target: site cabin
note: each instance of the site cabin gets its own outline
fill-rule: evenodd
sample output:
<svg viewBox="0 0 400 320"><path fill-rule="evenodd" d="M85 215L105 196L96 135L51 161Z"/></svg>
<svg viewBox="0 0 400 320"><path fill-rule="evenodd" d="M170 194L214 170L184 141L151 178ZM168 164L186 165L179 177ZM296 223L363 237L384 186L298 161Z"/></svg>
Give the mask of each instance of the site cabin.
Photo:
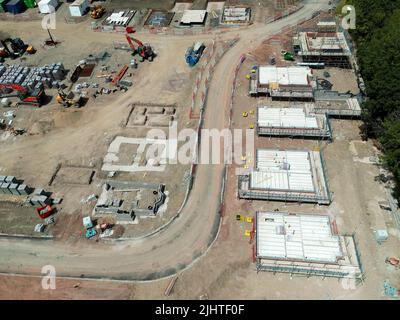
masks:
<svg viewBox="0 0 400 320"><path fill-rule="evenodd" d="M56 12L55 11L59 4L58 0L43 0L38 3L38 8L40 13L44 14L48 14L54 12Z"/></svg>
<svg viewBox="0 0 400 320"><path fill-rule="evenodd" d="M207 11L205 10L185 10L181 19L180 24L180 25L185 26L187 26L204 25L207 15Z"/></svg>
<svg viewBox="0 0 400 320"><path fill-rule="evenodd" d="M88 229L93 228L93 224L91 219L88 215L87 217L84 217L83 220L83 226L86 228L84 229Z"/></svg>
<svg viewBox="0 0 400 320"><path fill-rule="evenodd" d="M86 14L89 10L90 5L89 4L89 0L77 0L70 4L69 6L69 10L72 17L80 17Z"/></svg>

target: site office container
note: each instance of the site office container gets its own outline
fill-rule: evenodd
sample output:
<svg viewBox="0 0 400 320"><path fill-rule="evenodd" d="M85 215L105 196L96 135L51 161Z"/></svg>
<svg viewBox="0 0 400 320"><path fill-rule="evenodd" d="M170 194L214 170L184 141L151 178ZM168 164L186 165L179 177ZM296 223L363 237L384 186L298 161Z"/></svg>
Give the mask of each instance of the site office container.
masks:
<svg viewBox="0 0 400 320"><path fill-rule="evenodd" d="M26 7L23 1L24 0L12 0L8 2L7 2L5 6L7 12L14 14L18 14L23 12L24 10L25 12Z"/></svg>
<svg viewBox="0 0 400 320"><path fill-rule="evenodd" d="M58 0L41 0L38 4L39 12L43 14L46 14L54 12L57 8L59 4Z"/></svg>
<svg viewBox="0 0 400 320"><path fill-rule="evenodd" d="M79 17L85 15L88 11L90 6L89 1L90 0L77 0L75 1L69 5L69 10L72 17Z"/></svg>
<svg viewBox="0 0 400 320"><path fill-rule="evenodd" d="M27 8L34 8L38 5L37 4L35 0L24 0L24 3Z"/></svg>

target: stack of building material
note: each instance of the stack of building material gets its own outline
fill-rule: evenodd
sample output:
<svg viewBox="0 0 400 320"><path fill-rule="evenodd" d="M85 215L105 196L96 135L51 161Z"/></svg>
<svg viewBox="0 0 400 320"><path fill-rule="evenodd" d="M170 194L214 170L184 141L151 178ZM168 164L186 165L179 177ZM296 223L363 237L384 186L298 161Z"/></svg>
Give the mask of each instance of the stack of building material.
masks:
<svg viewBox="0 0 400 320"><path fill-rule="evenodd" d="M34 206L37 205L43 206L49 204L50 204L51 200L45 193L43 189L37 189L39 188L35 189L31 195L27 198L26 203Z"/></svg>
<svg viewBox="0 0 400 320"><path fill-rule="evenodd" d="M45 67L37 67L33 68L20 65L12 65L8 67L4 64L0 64L0 84L16 84L29 89L42 89L43 87L50 88L54 86L59 87L62 81L65 77L65 69L62 63L54 63L54 64L43 66Z"/></svg>
<svg viewBox="0 0 400 320"><path fill-rule="evenodd" d="M0 194L24 195L28 195L31 191L30 189L27 185L18 183L17 179L13 176L0 176Z"/></svg>

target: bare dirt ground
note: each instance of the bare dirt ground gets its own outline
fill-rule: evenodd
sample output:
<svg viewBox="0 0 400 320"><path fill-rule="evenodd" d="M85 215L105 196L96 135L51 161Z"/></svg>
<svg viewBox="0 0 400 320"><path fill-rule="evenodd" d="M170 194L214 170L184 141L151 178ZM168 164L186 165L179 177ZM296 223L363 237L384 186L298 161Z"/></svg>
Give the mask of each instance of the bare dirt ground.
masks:
<svg viewBox="0 0 400 320"><path fill-rule="evenodd" d="M380 171L375 165L356 162L350 146L354 141L360 141L358 130L359 121L335 120L333 126L336 141L326 146L325 153L331 190L334 194L334 202L329 206L325 206L256 201L238 201L236 197L234 167L229 170L229 182L227 192L224 221L217 241L206 257L180 275L170 298L181 299L196 299L205 294L211 299L383 299L383 281L388 278L394 286L399 286L398 272L383 263L387 256L395 255L399 244L399 235L389 214L385 213L383 217L388 228L392 231L388 242L381 245L376 244L372 230L378 212L372 205L385 196L382 188L373 178ZM361 258L366 274L365 282L354 290L345 289L342 280L314 277L308 278L283 274L257 273L251 260L251 246L248 238L244 236L244 231L251 228L250 224L236 221L235 216L239 213L252 217L256 210L277 210L301 213L327 213L336 219L340 233L355 233L360 247ZM165 299L163 293L170 280L144 284L140 283L130 284L106 282L96 282L76 280L59 280L55 291L40 290L40 278L1 277L0 278L0 299L28 299L33 297L45 299L53 298L72 299L86 298L95 299L105 298L110 299ZM312 147L312 142L293 140L282 144L282 140L273 139L269 143L265 141L264 146L275 146L278 142L281 147L299 147L300 142L304 147ZM359 148L367 155L373 155L372 142L366 142ZM10 287L25 288L18 293L10 294L8 290L2 290ZM78 282L80 288L73 288ZM336 165L340 158L341 166Z"/></svg>
<svg viewBox="0 0 400 320"><path fill-rule="evenodd" d="M46 229L44 234L38 234L34 232L34 228L36 224L42 223L42 221L31 208L20 205L14 203L10 203L2 202L0 208L0 233L7 234L18 234L27 235L31 236L46 235L51 232L52 226Z"/></svg>
<svg viewBox="0 0 400 320"><path fill-rule="evenodd" d="M134 84L127 93L118 92L108 95L99 95L94 101L90 94L96 89L88 89L89 102L80 109L63 109L53 99L58 92L54 89L45 91L53 100L39 109L23 108L12 108L15 112L15 127L27 129L27 135L14 137L7 134L2 135L0 141L2 152L0 163L0 172L22 178L30 186L44 188L65 199L59 209L59 215L68 215L78 211L85 215L91 213L92 207L82 205L82 201L89 195L99 193L106 176L101 170L102 162L111 141L118 135L144 138L149 128L125 128L123 125L130 111L130 104L137 102L146 103L177 104L175 115L179 129L183 127L195 127L195 122L188 119L188 104L184 103L190 97L195 73L187 68L183 56L174 54L177 43L180 48L185 41L160 41L151 43L159 55L154 62L141 63L138 69L129 70L126 77ZM5 26L3 31L14 37L19 36L39 50L35 55L25 56L27 60L11 62L39 66L61 61L67 69L72 70L79 61L91 54L98 54L104 50L113 55L100 63L109 66L109 70L117 72L123 64L128 64L132 58L129 52L113 50L112 41L125 41L123 36L116 34L101 34L90 32L87 22L74 25L78 33L80 29L88 36L80 41L72 40L73 35L68 31L72 26L61 22L52 35L62 42L57 47L48 49L41 48L42 41L48 36L41 28L39 22L12 23ZM137 225L127 227L127 236L138 236L143 235L166 223L175 214L182 202L187 186L185 178L189 166L172 165L168 167L165 172L148 174L117 174L114 178L165 183L170 195L167 211L160 218L148 219ZM59 164L85 168L90 165L95 173L91 184L81 183L75 173L62 171L57 174L53 185L47 186ZM97 66L91 78L81 78L79 82L97 83L104 87L104 79L99 79L95 76L102 73ZM30 25L37 36L33 36L26 25ZM120 102L116 105L111 103L116 101ZM170 68L173 60L174 67Z"/></svg>

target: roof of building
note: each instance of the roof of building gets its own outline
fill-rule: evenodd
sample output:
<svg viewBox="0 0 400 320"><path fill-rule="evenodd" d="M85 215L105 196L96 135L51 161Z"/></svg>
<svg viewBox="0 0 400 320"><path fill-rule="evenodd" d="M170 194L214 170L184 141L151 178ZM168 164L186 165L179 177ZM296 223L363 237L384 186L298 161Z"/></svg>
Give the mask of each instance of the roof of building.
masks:
<svg viewBox="0 0 400 320"><path fill-rule="evenodd" d="M315 189L312 176L311 165L308 151L282 151L271 149L257 149L256 166L256 170L251 172L250 177L250 187L253 189L276 190L283 190L305 192L315 192Z"/></svg>
<svg viewBox="0 0 400 320"><path fill-rule="evenodd" d="M258 212L256 222L257 252L257 257L290 260L297 260L333 263L337 262L338 258L343 256L339 237L332 234L329 217L321 215L301 214L293 214L277 212Z"/></svg>
<svg viewBox="0 0 400 320"><path fill-rule="evenodd" d="M89 5L89 1L87 0L75 0L74 2L69 5L72 6L82 6L80 5L85 4Z"/></svg>
<svg viewBox="0 0 400 320"><path fill-rule="evenodd" d="M337 25L336 22L337 21L321 21L317 23L317 26L335 26Z"/></svg>
<svg viewBox="0 0 400 320"><path fill-rule="evenodd" d="M263 66L259 66L259 81L261 85L268 85L272 83L279 83L279 85L309 85L309 78L312 74L311 68L307 67L285 67Z"/></svg>
<svg viewBox="0 0 400 320"><path fill-rule="evenodd" d="M304 108L274 108L265 106L258 108L258 125L261 127L288 128L296 128L317 129L319 128L316 116L307 115Z"/></svg>
<svg viewBox="0 0 400 320"><path fill-rule="evenodd" d="M205 10L185 10L181 19L181 23L184 24L199 23L203 23L206 17L207 11Z"/></svg>
<svg viewBox="0 0 400 320"><path fill-rule="evenodd" d="M54 2L54 0L42 0L38 2L38 4L39 6L46 5L50 4Z"/></svg>

